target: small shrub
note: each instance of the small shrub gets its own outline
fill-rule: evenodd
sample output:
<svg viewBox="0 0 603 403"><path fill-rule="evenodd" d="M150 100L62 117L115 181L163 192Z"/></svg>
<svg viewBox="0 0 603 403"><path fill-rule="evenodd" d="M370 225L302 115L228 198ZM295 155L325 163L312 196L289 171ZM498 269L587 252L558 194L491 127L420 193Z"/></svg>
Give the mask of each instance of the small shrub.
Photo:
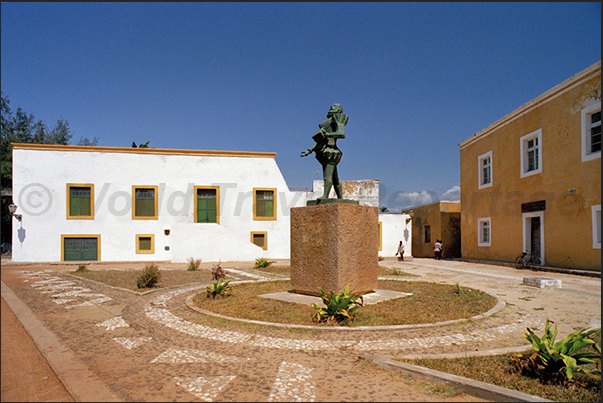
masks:
<svg viewBox="0 0 603 403"><path fill-rule="evenodd" d="M196 271L199 267L202 260L203 259L194 259L193 257L189 257L188 262L188 266L187 270L190 271Z"/></svg>
<svg viewBox="0 0 603 403"><path fill-rule="evenodd" d="M601 347L589 337L595 333L600 332L600 328L587 331L589 327L574 332L555 343L557 332L557 325L555 325L555 331L551 332L550 327L553 322L547 319L544 334L540 339L530 328L527 328L528 334L522 332L522 336L532 343L533 355L526 355L518 353L511 357L511 361L521 373L540 378L546 382L561 383L571 382L575 373L581 372L600 382L601 378ZM583 348L591 346L593 351L587 352L580 352ZM584 368L589 364L595 365L596 369Z"/></svg>
<svg viewBox="0 0 603 403"><path fill-rule="evenodd" d="M273 263L274 263L274 261L270 261L264 258L257 258L255 261L255 267L258 268L264 268L268 266Z"/></svg>
<svg viewBox="0 0 603 403"><path fill-rule="evenodd" d="M136 284L138 288L154 288L161 278L161 274L157 265L153 263L145 266L141 275L136 278Z"/></svg>
<svg viewBox="0 0 603 403"><path fill-rule="evenodd" d="M456 286L455 294L462 297L466 295L467 293L466 291L461 288L458 282L457 281Z"/></svg>
<svg viewBox="0 0 603 403"><path fill-rule="evenodd" d="M86 265L79 265L77 269L76 268L76 272L84 272L88 271Z"/></svg>
<svg viewBox="0 0 603 403"><path fill-rule="evenodd" d="M222 279L214 279L213 284L206 287L207 298L211 297L215 299L217 295L222 297L225 296L227 292L231 290L231 286L229 285L230 281L225 281Z"/></svg>
<svg viewBox="0 0 603 403"><path fill-rule="evenodd" d="M402 270L399 268L393 268L393 275L398 276L400 276L402 274Z"/></svg>
<svg viewBox="0 0 603 403"><path fill-rule="evenodd" d="M212 278L214 281L217 280L224 280L226 276L227 272L221 266L220 261L218 264L212 267Z"/></svg>
<svg viewBox="0 0 603 403"><path fill-rule="evenodd" d="M384 256L383 258L380 254L378 257L378 261L383 261L384 260Z"/></svg>
<svg viewBox="0 0 603 403"><path fill-rule="evenodd" d="M363 306L363 298L361 294L349 293L349 284L347 284L342 292L336 295L332 290L328 296L327 295L322 288L318 287L325 307L324 309L317 304L313 303L312 307L319 310L313 317L314 322L329 322L334 320L340 322L350 319L353 320L353 314L358 308Z"/></svg>

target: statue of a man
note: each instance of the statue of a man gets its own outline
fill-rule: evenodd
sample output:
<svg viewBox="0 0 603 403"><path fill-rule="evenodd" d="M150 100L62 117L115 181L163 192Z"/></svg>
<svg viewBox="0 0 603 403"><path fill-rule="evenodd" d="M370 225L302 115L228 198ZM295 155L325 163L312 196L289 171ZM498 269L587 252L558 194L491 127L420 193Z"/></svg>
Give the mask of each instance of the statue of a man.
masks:
<svg viewBox="0 0 603 403"><path fill-rule="evenodd" d="M311 137L316 143L310 148L300 153L302 158L314 152L316 159L322 164L324 184L324 191L323 196L318 198L319 200L328 199L329 194L333 186L338 199L342 199L342 187L339 180L337 169L337 164L341 161L342 153L338 148L336 144L337 139L341 138L345 138L345 126L348 121L348 116L343 113L343 109L341 105L336 103L331 106L327 114L327 119L319 124L319 130L315 132Z"/></svg>

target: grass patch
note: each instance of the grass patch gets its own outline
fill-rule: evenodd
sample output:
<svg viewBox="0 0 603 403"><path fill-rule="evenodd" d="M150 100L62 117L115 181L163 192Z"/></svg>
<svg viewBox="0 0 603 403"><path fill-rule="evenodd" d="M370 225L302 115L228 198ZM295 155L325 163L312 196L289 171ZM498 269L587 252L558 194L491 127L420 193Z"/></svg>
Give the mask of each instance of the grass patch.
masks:
<svg viewBox="0 0 603 403"><path fill-rule="evenodd" d="M426 323L466 318L483 313L495 306L497 299L483 292L462 287L466 296L460 297L457 293L458 289L456 285L441 284L425 282L379 281L378 287L389 290L413 293L413 295L365 306L355 312L355 320L346 324L350 326L378 326ZM308 325L317 325L311 318L317 311L310 306L259 297L258 295L292 290L290 281L276 281L272 282L253 283L233 285L230 296L219 299L208 299L203 291L192 298L195 305L206 310L228 316L246 319L282 323ZM321 324L318 326L332 326L336 324Z"/></svg>
<svg viewBox="0 0 603 403"><path fill-rule="evenodd" d="M519 391L551 400L565 402L601 402L601 383L593 380L582 374L573 375L584 385L574 383L565 385L555 384L545 384L539 379L533 378L520 374L511 363L510 358L513 354L482 357L469 357L454 359L435 359L399 360L406 362L439 371ZM533 350L525 350L528 352Z"/></svg>
<svg viewBox="0 0 603 403"><path fill-rule="evenodd" d="M419 277L419 276L407 272L400 268L393 267L393 268L383 266L379 265L378 268L378 276L387 276L408 277Z"/></svg>
<svg viewBox="0 0 603 403"><path fill-rule="evenodd" d="M290 277L291 270L289 265L284 265L272 264L266 267L258 268L256 266L255 270L265 273L269 274L278 275L289 277Z"/></svg>
<svg viewBox="0 0 603 403"><path fill-rule="evenodd" d="M121 270L88 270L84 271L76 271L70 272L70 274L96 281L112 286L140 292L148 291L148 289L141 289L136 286L136 279L143 273L143 269ZM172 287L195 283L211 283L212 279L211 271L205 270L191 271L185 270L161 270L161 278L155 289Z"/></svg>
<svg viewBox="0 0 603 403"><path fill-rule="evenodd" d="M289 265L270 264L269 266L261 268L254 268L257 270L265 273L290 277L291 269ZM414 274L409 273L403 270L404 269L386 267L379 264L378 269L378 276L393 276L391 275L402 277L421 277Z"/></svg>
<svg viewBox="0 0 603 403"><path fill-rule="evenodd" d="M460 387L456 385L443 382L435 382L423 381L418 384L419 387L425 394L435 396L442 398L451 398L459 396L464 394L464 390Z"/></svg>
<svg viewBox="0 0 603 403"><path fill-rule="evenodd" d="M289 265L270 264L269 266L260 268L256 267L255 269L264 273L275 275L279 275L289 277L291 273L291 269ZM411 277L421 277L414 274L409 273L403 270L404 269L386 267L379 264L378 269L378 276L388 276Z"/></svg>

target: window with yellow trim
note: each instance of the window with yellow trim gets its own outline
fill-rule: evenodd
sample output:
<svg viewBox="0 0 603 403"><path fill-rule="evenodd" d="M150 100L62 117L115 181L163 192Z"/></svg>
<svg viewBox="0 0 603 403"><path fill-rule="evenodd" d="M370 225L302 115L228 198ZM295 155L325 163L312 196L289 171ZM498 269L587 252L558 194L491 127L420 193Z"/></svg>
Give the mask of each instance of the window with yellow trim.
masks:
<svg viewBox="0 0 603 403"><path fill-rule="evenodd" d="M158 215L158 204L157 200L158 186L132 186L132 219L157 219Z"/></svg>
<svg viewBox="0 0 603 403"><path fill-rule="evenodd" d="M137 234L136 237L136 254L154 254L154 234Z"/></svg>
<svg viewBox="0 0 603 403"><path fill-rule="evenodd" d="M251 232L251 242L257 246L261 247L263 250L267 250L267 232Z"/></svg>
<svg viewBox="0 0 603 403"><path fill-rule="evenodd" d="M254 220L276 220L276 189L271 189L253 188L253 208Z"/></svg>
<svg viewBox="0 0 603 403"><path fill-rule="evenodd" d="M67 219L94 219L94 184L67 184Z"/></svg>
<svg viewBox="0 0 603 403"><path fill-rule="evenodd" d="M382 251L382 222L378 222L379 237L379 241L378 250L381 251Z"/></svg>
<svg viewBox="0 0 603 403"><path fill-rule="evenodd" d="M195 223L219 223L219 187L211 187L195 186Z"/></svg>

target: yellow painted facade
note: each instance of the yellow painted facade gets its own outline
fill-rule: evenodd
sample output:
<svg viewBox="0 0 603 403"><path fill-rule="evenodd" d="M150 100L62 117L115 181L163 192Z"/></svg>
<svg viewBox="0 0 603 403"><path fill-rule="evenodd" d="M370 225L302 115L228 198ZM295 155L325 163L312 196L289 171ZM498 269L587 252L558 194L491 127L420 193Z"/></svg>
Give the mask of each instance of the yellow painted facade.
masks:
<svg viewBox="0 0 603 403"><path fill-rule="evenodd" d="M601 84L601 65L599 61L459 144L461 173L461 255L465 258L512 262L523 251L532 250L540 256L545 266L593 270L601 271L601 212L601 150L590 142L596 143L597 120L600 134Z"/></svg>
<svg viewBox="0 0 603 403"><path fill-rule="evenodd" d="M461 257L460 251L461 247L460 225L461 205L461 201L439 201L437 202L404 210L403 213L412 215L412 257L425 258L434 257L433 246L437 239L441 239L444 246L443 258Z"/></svg>

